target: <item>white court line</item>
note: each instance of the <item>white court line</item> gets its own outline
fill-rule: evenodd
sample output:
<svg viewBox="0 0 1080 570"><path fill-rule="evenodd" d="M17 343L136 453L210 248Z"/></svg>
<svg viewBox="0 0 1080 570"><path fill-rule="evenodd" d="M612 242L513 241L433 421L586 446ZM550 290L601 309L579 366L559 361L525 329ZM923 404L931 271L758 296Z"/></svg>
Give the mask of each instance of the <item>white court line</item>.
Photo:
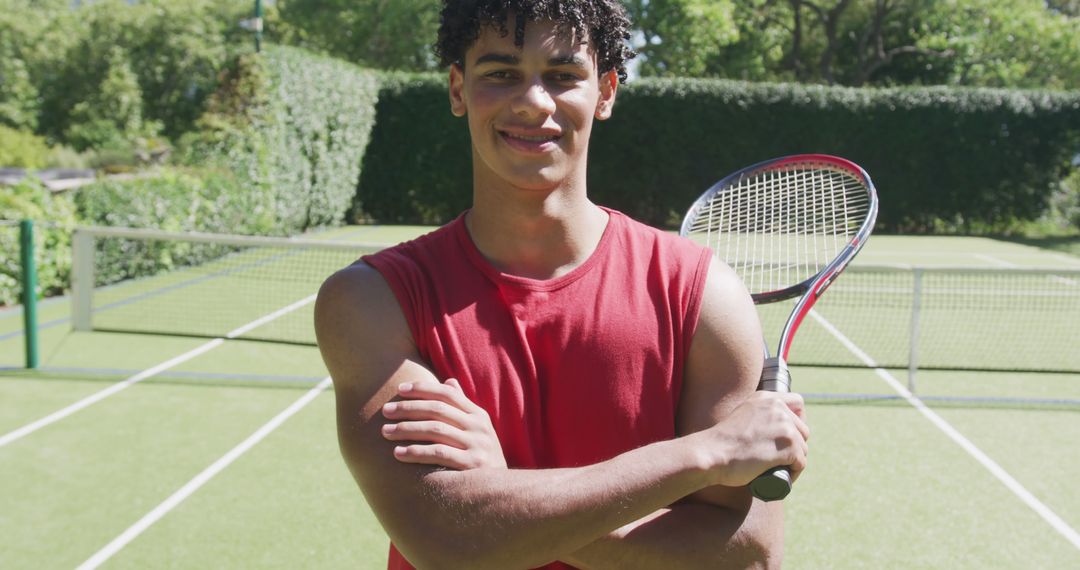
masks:
<svg viewBox="0 0 1080 570"><path fill-rule="evenodd" d="M973 254L977 257L984 260L998 265L1002 267L1015 268L1021 267L1018 265L989 255L981 254ZM1048 277L1053 281L1074 286L1078 284L1077 281L1057 275L1052 275Z"/></svg>
<svg viewBox="0 0 1080 570"><path fill-rule="evenodd" d="M877 365L877 363L827 320L812 309L809 314L844 345L853 354L869 367L911 405L982 465L1021 500L1075 547L1080 551L1080 534L1031 493L994 461L940 416L930 409L887 371Z"/></svg>
<svg viewBox="0 0 1080 570"><path fill-rule="evenodd" d="M118 552L152 525L163 517L220 472L253 447L292 416L302 409L330 385L331 380L328 376L317 385L235 447L198 474L170 496L79 566L76 570L91 570L97 568Z"/></svg>
<svg viewBox="0 0 1080 570"><path fill-rule="evenodd" d="M223 344L225 339L233 339L265 323L280 317L315 300L314 294L242 326L226 334L224 338L214 339L187 352L141 372L51 414L6 434L0 437L0 448L53 423L65 418L76 412L112 395L132 385L194 358Z"/></svg>
<svg viewBox="0 0 1080 570"><path fill-rule="evenodd" d="M1080 264L1080 259L1075 257L1067 256L1063 254L1054 253L1049 255L1054 258L1065 262L1071 265L1075 265Z"/></svg>
<svg viewBox="0 0 1080 570"><path fill-rule="evenodd" d="M973 254L973 256L979 259L1000 267L1006 267L1013 268L1018 267L1017 265L1012 263L987 254Z"/></svg>

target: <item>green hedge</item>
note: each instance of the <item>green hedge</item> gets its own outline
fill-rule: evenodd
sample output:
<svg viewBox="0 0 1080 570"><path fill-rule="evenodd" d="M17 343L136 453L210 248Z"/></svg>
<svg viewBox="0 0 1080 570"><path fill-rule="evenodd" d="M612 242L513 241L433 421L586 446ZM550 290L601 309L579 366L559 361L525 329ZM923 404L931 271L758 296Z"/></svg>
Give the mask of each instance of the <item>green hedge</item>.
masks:
<svg viewBox="0 0 1080 570"><path fill-rule="evenodd" d="M352 221L376 221L384 223L444 224L471 203L471 146L465 122L450 115L445 76L432 74L413 75L389 74L383 79L376 108L376 120L363 161L362 172L350 216Z"/></svg>
<svg viewBox="0 0 1080 570"><path fill-rule="evenodd" d="M202 131L183 140L184 159L188 164L211 165L234 172L246 194L260 197L255 201L259 216L268 215L276 222L273 233L292 234L314 227L337 224L342 220L354 195L363 156L374 120L375 104L378 93L378 75L352 65L292 48L271 47L261 55L244 56L222 77L220 90L212 97L207 113L198 121Z"/></svg>
<svg viewBox="0 0 1080 570"><path fill-rule="evenodd" d="M674 226L691 202L712 183L736 169L771 157L808 152L842 155L862 165L874 179L882 199L879 229L887 231L985 231L1036 218L1045 211L1053 188L1065 172L1070 157L1080 150L1080 93L950 88L861 89L706 80L639 80L621 88L612 119L595 127L590 152L589 189L592 198L654 225ZM378 118L366 156L352 217L387 222L438 223L447 221L471 202L471 182L468 137L465 122L450 116L443 75L395 77L384 84L378 103Z"/></svg>
<svg viewBox="0 0 1080 570"><path fill-rule="evenodd" d="M17 185L0 190L0 220L8 222L30 219L35 221L34 242L37 271L37 295L42 296L61 294L69 282L71 264L70 235L75 225L75 210L70 199L62 195L55 195L35 178L27 177ZM0 224L0 306L20 304L22 274L20 264L20 246L19 229L16 225Z"/></svg>

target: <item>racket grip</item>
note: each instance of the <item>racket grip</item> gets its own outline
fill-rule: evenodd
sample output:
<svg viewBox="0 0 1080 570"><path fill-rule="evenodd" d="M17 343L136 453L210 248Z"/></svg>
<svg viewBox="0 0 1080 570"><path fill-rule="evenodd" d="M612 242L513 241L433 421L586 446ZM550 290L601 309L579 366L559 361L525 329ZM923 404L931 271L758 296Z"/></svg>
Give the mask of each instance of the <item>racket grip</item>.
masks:
<svg viewBox="0 0 1080 570"><path fill-rule="evenodd" d="M750 484L750 488L754 497L766 502L783 499L789 494L792 487L790 470L783 466L779 466L771 469L753 480ZM790 374L785 361L778 357L766 358L757 390L786 393L790 391Z"/></svg>

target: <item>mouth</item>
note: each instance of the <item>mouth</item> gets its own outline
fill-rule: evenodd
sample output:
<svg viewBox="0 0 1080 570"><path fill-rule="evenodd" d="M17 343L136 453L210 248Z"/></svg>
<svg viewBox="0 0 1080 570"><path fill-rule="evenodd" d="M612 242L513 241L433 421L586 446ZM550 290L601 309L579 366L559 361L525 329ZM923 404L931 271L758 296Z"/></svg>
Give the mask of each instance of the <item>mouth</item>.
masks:
<svg viewBox="0 0 1080 570"><path fill-rule="evenodd" d="M501 137L508 145L517 150L529 153L541 153L548 152L554 149L562 134L547 132L515 132L500 130L498 132Z"/></svg>

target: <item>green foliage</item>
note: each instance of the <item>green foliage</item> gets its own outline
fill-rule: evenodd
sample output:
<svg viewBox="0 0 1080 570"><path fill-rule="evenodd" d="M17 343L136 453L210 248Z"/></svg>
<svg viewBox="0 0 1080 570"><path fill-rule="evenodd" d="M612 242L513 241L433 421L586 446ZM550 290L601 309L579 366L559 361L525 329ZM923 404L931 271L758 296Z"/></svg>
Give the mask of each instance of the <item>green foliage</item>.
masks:
<svg viewBox="0 0 1080 570"><path fill-rule="evenodd" d="M354 194L361 163L374 119L375 103L378 92L378 77L346 63L283 47L269 47L261 58L241 58L233 69L222 77L221 90L215 95L200 123L203 132L183 141L185 162L214 164L237 174L247 192L259 197L260 211L276 220L275 233L293 233L341 221Z"/></svg>
<svg viewBox="0 0 1080 570"><path fill-rule="evenodd" d="M0 124L0 167L14 167L30 169L35 169L47 166L49 158L50 150L45 140L30 132L13 129Z"/></svg>
<svg viewBox="0 0 1080 570"><path fill-rule="evenodd" d="M158 122L165 135L174 137L190 129L201 110L204 99L215 87L216 73L233 53L250 49L250 37L235 25L242 15L250 12L252 6L245 0L172 2L164 0L146 0L135 3L113 0L83 3L76 9L67 2L36 2L1 0L0 38L8 34L18 38L12 51L25 65L30 84L34 87L39 132L60 140L72 128L76 146L85 146L85 140L111 136L102 115L120 113L130 119L137 108L142 126ZM142 94L138 103L130 102L122 109L111 109L118 95L133 93L132 85ZM6 102L0 87L0 109ZM0 50L3 56L5 40L0 39ZM114 93L99 92L112 87Z"/></svg>
<svg viewBox="0 0 1080 570"><path fill-rule="evenodd" d="M436 63L429 47L436 37L440 0L279 0L276 4L280 19L277 30L270 28L269 33L278 41L321 52L365 66L382 69L409 70L433 69Z"/></svg>
<svg viewBox="0 0 1080 570"><path fill-rule="evenodd" d="M142 93L135 75L130 67L128 57L122 48L114 45L108 52L105 75L99 86L90 93L87 99L76 104L72 110L69 125L65 133L66 140L78 150L84 150L91 147L122 148L144 133L153 135L157 125L143 125Z"/></svg>
<svg viewBox="0 0 1080 570"><path fill-rule="evenodd" d="M434 74L418 75L394 75L384 78L376 109L377 120L371 134L371 141L364 155L360 181L350 216L353 220L377 220L383 223L405 223L438 224L444 223L470 205L472 196L471 149L468 130L464 120L453 117L448 108L445 77Z"/></svg>
<svg viewBox="0 0 1080 570"><path fill-rule="evenodd" d="M852 85L922 85L939 84L994 87L1080 89L1080 22L1072 2L1047 2L1040 0L891 0L743 0L735 3L728 25L736 27L735 33L725 32L723 41L703 41L705 14L686 19L699 25L656 26L650 14L675 13L699 2L688 0L626 0L644 36L642 74L646 76L690 75L764 81L789 81ZM668 64L668 50L684 51L674 63ZM718 12L728 2L700 2Z"/></svg>
<svg viewBox="0 0 1080 570"><path fill-rule="evenodd" d="M70 235L75 225L75 211L70 199L63 195L55 195L34 178L27 178L15 186L6 188L0 194L0 220L11 221L30 219L35 222L35 247L38 287L37 292L39 296L59 294L65 289L69 281L71 262ZM10 305L19 303L21 276L19 249L19 234L17 228L0 224L0 305Z"/></svg>
<svg viewBox="0 0 1080 570"><path fill-rule="evenodd" d="M104 179L78 189L75 195L75 202L81 223L92 225L119 226L179 231L254 234L273 233L277 224L260 202L260 196L247 193L241 181L230 172L218 170L184 170L164 169L151 175L127 179ZM115 282L125 278L153 274L161 270L197 262L223 254L224 250L166 242L148 244L116 240L99 247L96 278L100 284Z"/></svg>
<svg viewBox="0 0 1080 570"><path fill-rule="evenodd" d="M635 26L642 35L641 45L637 49L643 60L639 70L645 76L703 76L707 71L710 60L716 58L723 47L735 41L739 37L734 17L735 6L731 0L634 0L624 2Z"/></svg>
<svg viewBox="0 0 1080 570"><path fill-rule="evenodd" d="M882 198L880 229L894 231L991 231L1043 215L1054 187L1080 141L1080 94L980 89L930 88L859 89L787 84L749 84L726 80L638 80L619 92L613 118L594 127L590 151L589 184L591 198L656 225L673 225L697 196L716 180L743 166L777 156L811 152L841 155L863 165L875 180ZM366 155L353 216L389 223L443 223L470 205L471 194L470 156L466 123L451 116L446 107L445 78L428 75L389 80L380 94L378 120Z"/></svg>

